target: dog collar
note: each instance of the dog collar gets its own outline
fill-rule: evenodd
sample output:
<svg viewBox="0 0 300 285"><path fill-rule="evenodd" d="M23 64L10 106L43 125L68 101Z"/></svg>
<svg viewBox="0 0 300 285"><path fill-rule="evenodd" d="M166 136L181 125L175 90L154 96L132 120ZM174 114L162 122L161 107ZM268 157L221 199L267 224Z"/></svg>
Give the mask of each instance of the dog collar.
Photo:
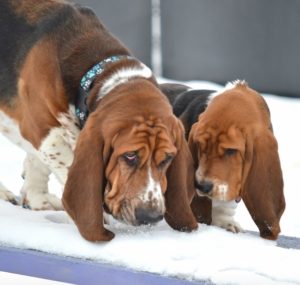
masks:
<svg viewBox="0 0 300 285"><path fill-rule="evenodd" d="M103 60L92 67L82 78L80 82L79 93L77 99L75 103L75 112L78 119L79 119L80 126L82 129L89 114L89 113L86 102L87 97L88 97L91 86L97 75L99 75L104 71L106 66L112 63L119 61L123 59L135 59L134 57L127 55L114 55Z"/></svg>

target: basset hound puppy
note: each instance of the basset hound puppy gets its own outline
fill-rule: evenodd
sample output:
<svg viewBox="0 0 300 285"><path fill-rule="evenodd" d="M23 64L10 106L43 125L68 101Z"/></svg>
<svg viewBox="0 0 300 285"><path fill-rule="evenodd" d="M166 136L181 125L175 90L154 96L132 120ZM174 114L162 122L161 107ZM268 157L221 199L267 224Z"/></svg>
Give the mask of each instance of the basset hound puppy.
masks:
<svg viewBox="0 0 300 285"><path fill-rule="evenodd" d="M283 190L283 181L276 138L273 133L269 109L263 97L251 88L243 81L236 81L228 84L223 90L217 92L212 90L193 90L185 85L175 84L161 84L161 89L168 97L173 106L174 114L180 118L184 124L190 149L194 159L196 171L196 180L195 185L199 196L192 201L192 208L198 221L219 226L233 232L239 232L243 230L234 219L235 209L238 202L242 199L258 228L262 237L268 239L277 239L280 229L279 221L285 208L285 202Z"/></svg>
<svg viewBox="0 0 300 285"><path fill-rule="evenodd" d="M24 185L22 189L23 205L35 210L62 209L61 201L48 192L48 177L52 172L64 187L62 202L64 208L75 222L82 236L89 241L109 241L115 235L105 228L103 222L103 210L117 219L131 225L155 223L164 217L172 228L185 231L196 229L198 225L189 205L194 194L192 188L194 178L192 174L193 160L184 137L184 130L181 121L173 115L172 108L167 99L160 90L150 69L130 54L126 47L103 26L92 10L60 0L1 0L0 7L0 132L28 153L24 163ZM14 196L1 184L0 198L14 201Z"/></svg>

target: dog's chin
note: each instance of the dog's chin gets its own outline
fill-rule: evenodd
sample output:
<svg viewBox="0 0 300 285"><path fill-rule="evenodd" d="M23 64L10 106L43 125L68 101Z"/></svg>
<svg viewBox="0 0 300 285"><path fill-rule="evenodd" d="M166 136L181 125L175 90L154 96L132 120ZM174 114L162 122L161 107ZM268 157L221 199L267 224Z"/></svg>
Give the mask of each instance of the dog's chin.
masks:
<svg viewBox="0 0 300 285"><path fill-rule="evenodd" d="M227 202L234 201L237 203L239 203L241 200L242 199L241 196L231 196L233 197L227 196L229 197L222 195L213 195L204 193L198 189L196 187L196 192L199 197L204 197L208 198L212 200L219 201Z"/></svg>
<svg viewBox="0 0 300 285"><path fill-rule="evenodd" d="M213 198L211 195L204 193L198 189L196 187L196 192L199 197L206 197L210 199L214 199Z"/></svg>

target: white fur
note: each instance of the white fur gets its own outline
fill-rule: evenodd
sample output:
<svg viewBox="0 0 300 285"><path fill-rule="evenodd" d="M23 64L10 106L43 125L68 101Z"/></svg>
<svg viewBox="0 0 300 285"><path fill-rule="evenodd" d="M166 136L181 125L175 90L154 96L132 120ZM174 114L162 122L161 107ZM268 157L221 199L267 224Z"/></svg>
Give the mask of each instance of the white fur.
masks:
<svg viewBox="0 0 300 285"><path fill-rule="evenodd" d="M13 193L11 192L0 182L0 198L1 200L12 201L16 201L16 199Z"/></svg>
<svg viewBox="0 0 300 285"><path fill-rule="evenodd" d="M238 85L247 85L247 82L245 80L237 79L236 80L228 82L225 87L225 90L229 90L236 87Z"/></svg>
<svg viewBox="0 0 300 285"><path fill-rule="evenodd" d="M226 200L226 198L228 190L228 185L226 184L220 184L218 185L217 186L217 191L220 197L220 199L225 200Z"/></svg>
<svg viewBox="0 0 300 285"><path fill-rule="evenodd" d="M161 183L156 182L153 177L152 174L151 170L149 167L148 174L148 182L143 193L140 198L144 204L148 202L153 203L156 207L157 205L157 209L162 210L163 213L165 211L165 207L164 198L160 184Z"/></svg>
<svg viewBox="0 0 300 285"><path fill-rule="evenodd" d="M149 78L152 76L152 72L147 66L142 63L141 62L139 67L133 67L120 69L118 70L104 82L100 91L97 100L101 99L103 97L119 85L127 82L131 79L135 77L138 77Z"/></svg>
<svg viewBox="0 0 300 285"><path fill-rule="evenodd" d="M60 123L64 131L63 136L66 142L71 148L74 151L76 144L80 131L78 123L78 120L75 114L75 109L74 105L69 105L69 109L68 113L62 113L58 116L58 120Z"/></svg>
<svg viewBox="0 0 300 285"><path fill-rule="evenodd" d="M64 187L67 178L68 168L71 164L73 160L73 153L79 133L79 129L77 119L74 110L74 106L70 106L68 113L63 113L58 116L58 120L62 126L53 128L43 140L38 150L34 148L31 144L22 137L17 123L0 111L0 132L11 141L27 152L27 156L24 163L24 174L25 180L21 191L24 204L36 210L45 209L63 209L59 199L53 195L48 193L48 178L51 171ZM12 195L5 187L0 185L0 199L11 200Z"/></svg>
<svg viewBox="0 0 300 285"><path fill-rule="evenodd" d="M229 82L224 87L217 91L211 94L209 100L208 99L208 104L216 97L222 94L226 91L230 90L234 88L238 85L247 85L247 82L244 80L236 79L236 80Z"/></svg>
<svg viewBox="0 0 300 285"><path fill-rule="evenodd" d="M18 126L16 122L5 114L4 112L0 111L0 132L9 140L16 145L23 149L28 153L36 153L36 151L32 145L26 140L22 137ZM15 198L14 194L7 189L0 182L0 199L5 200L13 201Z"/></svg>
<svg viewBox="0 0 300 285"><path fill-rule="evenodd" d="M60 199L53 195L48 192L48 181L50 172L48 167L40 161L40 159L36 156L31 154L27 154L24 163L24 178L25 180L21 191L22 197L22 204L27 206L34 210L49 209L56 209L58 210L63 209Z"/></svg>
<svg viewBox="0 0 300 285"><path fill-rule="evenodd" d="M234 233L243 232L243 230L239 224L235 221L234 217L236 208L237 208L237 203L234 201L228 201L230 202L215 200L213 198L212 205L212 225L214 225L225 229Z"/></svg>
<svg viewBox="0 0 300 285"><path fill-rule="evenodd" d="M61 184L64 185L67 179L68 169L72 163L74 155L73 153L79 133L79 129L76 125L76 121L75 114L73 117L73 107L71 107L68 114L61 114L58 118L61 124L61 127L57 127L52 129L48 135L43 141L38 151L38 154L40 158L49 168L54 174Z"/></svg>

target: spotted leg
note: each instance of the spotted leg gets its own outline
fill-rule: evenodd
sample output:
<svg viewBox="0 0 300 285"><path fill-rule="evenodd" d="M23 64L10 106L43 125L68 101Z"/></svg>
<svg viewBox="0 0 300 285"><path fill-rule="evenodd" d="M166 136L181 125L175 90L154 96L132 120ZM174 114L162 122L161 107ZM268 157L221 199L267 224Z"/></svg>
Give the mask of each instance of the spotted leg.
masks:
<svg viewBox="0 0 300 285"><path fill-rule="evenodd" d="M8 190L6 188L1 182L0 185L0 198L1 200L5 200L11 202L13 204L17 204L17 202L16 198L14 194Z"/></svg>
<svg viewBox="0 0 300 285"><path fill-rule="evenodd" d="M59 210L63 209L62 204L60 199L54 195L48 192L48 183L50 171L48 167L43 163L41 161L36 155L32 154L27 154L24 163L24 173L23 171L24 182L23 186L21 190L22 202L23 206L35 210Z"/></svg>
<svg viewBox="0 0 300 285"><path fill-rule="evenodd" d="M39 149L39 156L45 165L46 164L51 171L56 177L63 187L66 182L69 168L72 163L74 155L73 152L73 144L68 141L67 138L66 132L64 128L56 128L51 130L48 136L44 140L41 145Z"/></svg>
<svg viewBox="0 0 300 285"><path fill-rule="evenodd" d="M234 233L243 232L245 232L244 231L237 221L235 221L234 217L237 204L235 201L221 201L213 200L212 205L212 225L214 225L225 229Z"/></svg>

